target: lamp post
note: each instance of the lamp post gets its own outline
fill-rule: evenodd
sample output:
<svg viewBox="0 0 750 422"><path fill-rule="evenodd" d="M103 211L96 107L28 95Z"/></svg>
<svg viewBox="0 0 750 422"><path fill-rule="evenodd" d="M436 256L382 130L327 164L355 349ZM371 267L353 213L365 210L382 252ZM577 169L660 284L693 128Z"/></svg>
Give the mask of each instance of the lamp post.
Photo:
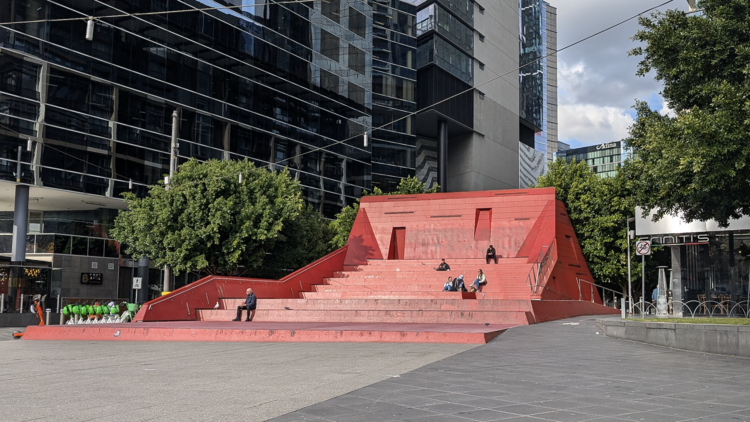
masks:
<svg viewBox="0 0 750 422"><path fill-rule="evenodd" d="M626 228L627 251L628 269L628 288L629 308L629 312L633 315L633 304L632 291L631 268L631 257L630 242L634 237L634 233L630 229L630 223L635 221L635 217L627 219Z"/></svg>
<svg viewBox="0 0 750 422"><path fill-rule="evenodd" d="M170 152L169 175L166 181L166 185L165 189L169 189L172 182L174 172L176 168L178 145L177 141L178 125L178 111L174 109L172 116L172 128ZM170 265L165 265L164 270L164 275L163 292L171 292L172 272Z"/></svg>

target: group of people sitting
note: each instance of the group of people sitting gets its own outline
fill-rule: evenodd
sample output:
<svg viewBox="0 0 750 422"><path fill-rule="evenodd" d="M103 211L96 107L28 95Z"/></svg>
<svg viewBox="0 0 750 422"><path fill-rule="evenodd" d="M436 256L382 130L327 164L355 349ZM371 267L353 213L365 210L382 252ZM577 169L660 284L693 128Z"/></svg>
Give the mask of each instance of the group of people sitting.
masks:
<svg viewBox="0 0 750 422"><path fill-rule="evenodd" d="M449 276L448 279L444 285L443 291L472 292L476 292L481 291L482 286L487 284L486 276L480 268L476 278L472 283L467 285L467 284L464 280L464 275L460 275L455 279Z"/></svg>

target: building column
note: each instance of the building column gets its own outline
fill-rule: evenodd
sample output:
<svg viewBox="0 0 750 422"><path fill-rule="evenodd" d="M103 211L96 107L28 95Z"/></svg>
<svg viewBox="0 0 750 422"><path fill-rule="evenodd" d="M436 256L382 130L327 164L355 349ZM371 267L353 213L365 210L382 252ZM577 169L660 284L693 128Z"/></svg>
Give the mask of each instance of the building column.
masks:
<svg viewBox="0 0 750 422"><path fill-rule="evenodd" d="M149 265L150 261L148 257L142 257L138 262L138 276L141 277L141 289L136 291L136 302L141 304L146 302L148 298L149 280Z"/></svg>
<svg viewBox="0 0 750 422"><path fill-rule="evenodd" d="M447 125L447 121L438 121L438 182L442 192L448 192L447 181L447 146L448 140Z"/></svg>
<svg viewBox="0 0 750 422"><path fill-rule="evenodd" d="M20 305L20 295L25 294L26 280L22 267L25 261L26 243L28 223L29 186L18 184L15 188L15 196L13 230L11 258L10 279L8 293L11 309L5 312L16 312Z"/></svg>
<svg viewBox="0 0 750 422"><path fill-rule="evenodd" d="M682 305L682 297L683 297L681 269L682 265L681 258L681 249L685 246L675 246L671 247L671 278L670 282L672 289L673 312L675 317L683 317Z"/></svg>

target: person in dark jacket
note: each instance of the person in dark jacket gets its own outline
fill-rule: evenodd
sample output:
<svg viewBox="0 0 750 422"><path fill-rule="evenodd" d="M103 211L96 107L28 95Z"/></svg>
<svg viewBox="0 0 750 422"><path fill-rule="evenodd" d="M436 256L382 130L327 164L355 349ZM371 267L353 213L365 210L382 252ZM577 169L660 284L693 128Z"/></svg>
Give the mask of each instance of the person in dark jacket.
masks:
<svg viewBox="0 0 750 422"><path fill-rule="evenodd" d="M490 245L486 253L486 263L489 264L491 260L494 260L494 263L497 264L497 257L495 249L492 244Z"/></svg>
<svg viewBox="0 0 750 422"><path fill-rule="evenodd" d="M241 321L242 311L247 309L247 317L245 321L252 321L253 312L256 308L257 302L256 296L251 288L248 288L246 292L247 296L244 304L237 307L237 317L232 321Z"/></svg>
<svg viewBox="0 0 750 422"><path fill-rule="evenodd" d="M445 262L445 259L442 259L442 261L437 268L433 267L435 271L448 271L450 270L450 266Z"/></svg>

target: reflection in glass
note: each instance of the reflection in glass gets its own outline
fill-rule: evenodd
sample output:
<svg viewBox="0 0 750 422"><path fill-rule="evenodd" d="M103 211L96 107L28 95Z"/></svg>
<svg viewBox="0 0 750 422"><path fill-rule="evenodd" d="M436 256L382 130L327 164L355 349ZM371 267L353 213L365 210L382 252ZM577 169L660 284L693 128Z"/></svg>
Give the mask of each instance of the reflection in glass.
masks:
<svg viewBox="0 0 750 422"><path fill-rule="evenodd" d="M88 254L88 238L74 237L72 242L72 255L80 255L84 256Z"/></svg>

